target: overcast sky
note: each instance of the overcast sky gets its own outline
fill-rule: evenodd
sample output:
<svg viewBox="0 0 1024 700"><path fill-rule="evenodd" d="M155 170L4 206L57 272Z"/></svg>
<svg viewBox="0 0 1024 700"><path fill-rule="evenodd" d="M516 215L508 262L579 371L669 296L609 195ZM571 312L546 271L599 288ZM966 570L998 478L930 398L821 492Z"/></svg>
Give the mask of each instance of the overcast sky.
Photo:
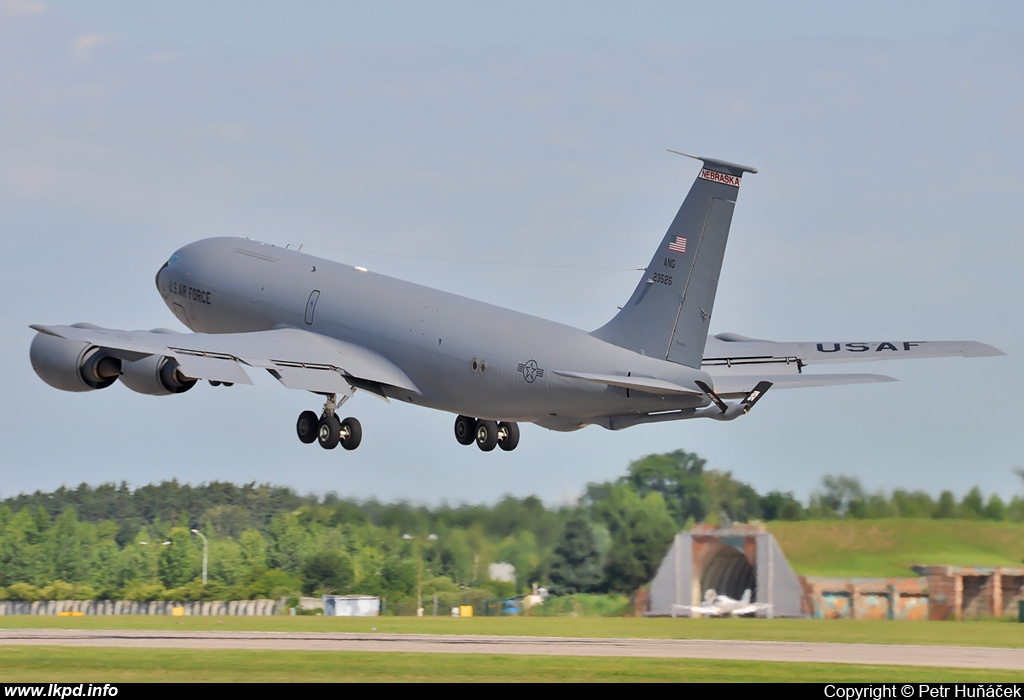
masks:
<svg viewBox="0 0 1024 700"><path fill-rule="evenodd" d="M974 485L1007 498L1024 490L1013 469L1024 465L1021 390L1024 385L1024 175L1024 5L1018 2L341 2L48 2L0 0L0 271L6 292L0 310L0 360L7 371L0 399L0 496L85 482L270 482L309 492L433 503L493 501L505 493L539 495L551 504L574 499L590 482L615 478L642 455L685 449L758 488L808 496L828 473L858 476L867 489L967 490ZM156 293L153 274L177 247L206 236L236 235L284 245L584 328L598 328L627 299L700 167L667 148L745 163L761 171L743 179L711 329L785 341L979 340L1006 351L1006 357L844 365L823 370L891 374L900 383L774 391L736 422L691 421L563 434L525 425L517 452L485 454L454 442L451 415L358 394L345 408L364 424L364 444L354 453L302 445L293 433L297 414L321 401L258 376L256 386L216 389L202 385L181 396L147 398L118 385L103 391L69 395L46 386L29 368L30 323L90 322L113 328L181 327Z"/></svg>

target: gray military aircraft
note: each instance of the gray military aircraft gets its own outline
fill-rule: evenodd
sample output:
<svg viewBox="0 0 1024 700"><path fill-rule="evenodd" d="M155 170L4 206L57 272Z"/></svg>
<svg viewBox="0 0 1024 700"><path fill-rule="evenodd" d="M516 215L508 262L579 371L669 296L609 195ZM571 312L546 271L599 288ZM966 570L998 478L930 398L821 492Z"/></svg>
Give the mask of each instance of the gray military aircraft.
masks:
<svg viewBox="0 0 1024 700"><path fill-rule="evenodd" d="M357 390L457 414L453 428L459 444L513 451L520 440L519 422L530 422L552 430L571 431L592 424L616 430L644 423L699 418L731 420L749 412L771 387L786 388L887 381L892 378L870 374L805 374L811 364L960 355L974 357L1004 354L983 343L906 341L777 343L730 334L707 337L718 281L741 178L756 169L716 159L693 156L704 164L628 302L605 326L589 332L273 245L242 238L213 238L192 243L175 252L156 274L156 287L172 313L193 332L112 330L82 323L66 326L36 325L29 355L35 372L51 386L71 392L106 388L118 380L133 391L154 395L182 394L203 378L213 385L252 384L247 369L264 369L288 388L310 391L326 398L321 412L301 412L296 429L301 442L355 450L363 431L357 418L340 418L336 412Z"/></svg>

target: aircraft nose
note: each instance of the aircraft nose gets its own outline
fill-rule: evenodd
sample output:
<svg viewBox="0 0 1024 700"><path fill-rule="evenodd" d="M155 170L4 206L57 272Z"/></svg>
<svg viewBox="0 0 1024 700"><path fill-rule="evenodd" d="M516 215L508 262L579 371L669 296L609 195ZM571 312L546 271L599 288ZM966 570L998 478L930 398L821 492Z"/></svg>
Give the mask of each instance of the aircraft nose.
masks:
<svg viewBox="0 0 1024 700"><path fill-rule="evenodd" d="M155 283L158 290L162 296L163 292L163 286L161 283L161 275L163 272L169 265L169 261L164 263L162 267L157 271L155 278Z"/></svg>

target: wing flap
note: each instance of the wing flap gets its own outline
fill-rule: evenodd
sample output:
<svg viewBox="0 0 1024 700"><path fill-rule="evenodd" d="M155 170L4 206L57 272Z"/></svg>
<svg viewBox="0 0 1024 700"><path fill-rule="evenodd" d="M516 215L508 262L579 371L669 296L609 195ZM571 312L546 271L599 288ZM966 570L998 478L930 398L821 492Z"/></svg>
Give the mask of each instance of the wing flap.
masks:
<svg viewBox="0 0 1024 700"><path fill-rule="evenodd" d="M700 390L687 388L671 382L654 378L631 376L609 375L575 372L563 370L554 370L555 374L568 378L591 382L658 395L701 395Z"/></svg>
<svg viewBox="0 0 1024 700"><path fill-rule="evenodd" d="M232 359L213 358L199 355L180 353L169 353L178 363L182 372L185 376L235 384L253 384L252 380L241 366Z"/></svg>
<svg viewBox="0 0 1024 700"><path fill-rule="evenodd" d="M330 367L318 368L273 366L267 368L268 372L288 388L323 393L333 393L344 394L350 390L350 385L337 371Z"/></svg>

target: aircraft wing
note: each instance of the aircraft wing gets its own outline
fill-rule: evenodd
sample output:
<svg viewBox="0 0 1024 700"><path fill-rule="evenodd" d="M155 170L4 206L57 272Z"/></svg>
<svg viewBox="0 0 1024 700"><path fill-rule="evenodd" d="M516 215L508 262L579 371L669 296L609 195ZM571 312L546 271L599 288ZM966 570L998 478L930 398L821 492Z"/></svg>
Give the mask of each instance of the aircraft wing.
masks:
<svg viewBox="0 0 1024 700"><path fill-rule="evenodd" d="M673 604L672 609L672 613L673 617L683 614L693 615L698 614L702 616L715 617L722 617L727 615L723 611L716 607L704 605L695 605L697 606Z"/></svg>
<svg viewBox="0 0 1024 700"><path fill-rule="evenodd" d="M177 361L183 374L190 378L232 383L253 384L245 368L264 368L286 387L322 393L348 393L351 387L362 388L382 396L383 386L391 386L419 393L418 389L404 372L386 358L361 346L300 329L286 328L257 332L218 334L180 333L166 330L144 331L125 331L101 328L87 324L77 324L70 326L52 326L32 325L33 329L46 334L95 345L111 356L128 361L135 361L151 355L167 356Z"/></svg>
<svg viewBox="0 0 1024 700"><path fill-rule="evenodd" d="M772 606L770 603L751 603L731 611L731 615L734 617L738 617L753 616L760 612L770 610Z"/></svg>

